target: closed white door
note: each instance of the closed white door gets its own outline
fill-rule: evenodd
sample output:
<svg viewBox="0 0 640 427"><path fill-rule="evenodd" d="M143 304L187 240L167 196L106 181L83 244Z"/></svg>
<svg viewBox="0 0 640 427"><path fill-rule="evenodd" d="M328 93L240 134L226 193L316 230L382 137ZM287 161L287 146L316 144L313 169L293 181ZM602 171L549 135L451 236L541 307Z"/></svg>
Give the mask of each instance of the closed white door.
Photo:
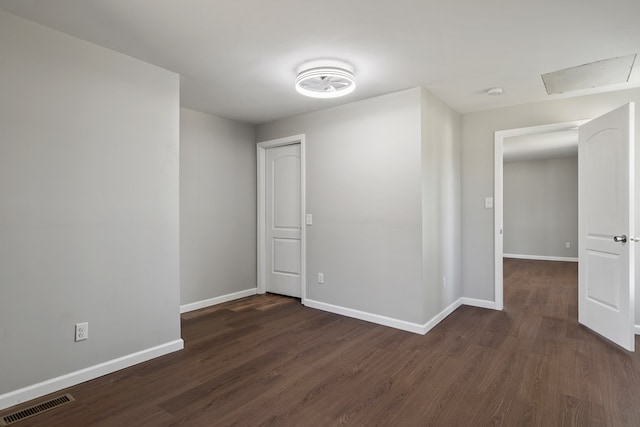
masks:
<svg viewBox="0 0 640 427"><path fill-rule="evenodd" d="M266 291L274 293L296 297L301 297L301 175L301 165L300 144L293 144L266 149L265 191L266 259L267 268L265 280Z"/></svg>
<svg viewBox="0 0 640 427"><path fill-rule="evenodd" d="M579 322L629 351L634 351L634 249L633 184L634 162L634 104L628 104L580 126L579 132Z"/></svg>

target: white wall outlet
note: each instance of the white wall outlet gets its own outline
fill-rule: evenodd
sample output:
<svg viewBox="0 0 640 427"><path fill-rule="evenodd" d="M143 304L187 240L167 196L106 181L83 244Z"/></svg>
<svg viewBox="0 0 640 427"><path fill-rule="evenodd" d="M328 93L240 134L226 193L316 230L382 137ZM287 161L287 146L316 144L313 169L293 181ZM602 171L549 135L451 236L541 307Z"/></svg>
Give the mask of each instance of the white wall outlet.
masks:
<svg viewBox="0 0 640 427"><path fill-rule="evenodd" d="M312 225L313 221L312 214L306 214L306 225Z"/></svg>
<svg viewBox="0 0 640 427"><path fill-rule="evenodd" d="M320 284L324 284L324 274L322 273L318 273L318 283Z"/></svg>
<svg viewBox="0 0 640 427"><path fill-rule="evenodd" d="M569 242L565 242L565 248L569 249L570 247L571 249L571 243Z"/></svg>
<svg viewBox="0 0 640 427"><path fill-rule="evenodd" d="M83 322L85 323L79 323L75 325L75 340L76 342L88 339L88 322Z"/></svg>
<svg viewBox="0 0 640 427"><path fill-rule="evenodd" d="M442 285L443 289L447 287L447 281L446 276L443 276L442 279Z"/></svg>
<svg viewBox="0 0 640 427"><path fill-rule="evenodd" d="M487 209L492 209L493 207L493 197L485 197L484 203L484 207Z"/></svg>

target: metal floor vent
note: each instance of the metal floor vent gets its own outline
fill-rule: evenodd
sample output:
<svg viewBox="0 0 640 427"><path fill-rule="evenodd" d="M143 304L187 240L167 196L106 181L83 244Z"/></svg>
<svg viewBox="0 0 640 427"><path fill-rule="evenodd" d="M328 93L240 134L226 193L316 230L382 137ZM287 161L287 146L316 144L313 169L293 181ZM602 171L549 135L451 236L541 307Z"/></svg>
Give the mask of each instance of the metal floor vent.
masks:
<svg viewBox="0 0 640 427"><path fill-rule="evenodd" d="M0 420L0 427L5 427L23 420L50 410L75 401L75 400L69 393L61 396L54 398L44 402L10 414L3 416Z"/></svg>

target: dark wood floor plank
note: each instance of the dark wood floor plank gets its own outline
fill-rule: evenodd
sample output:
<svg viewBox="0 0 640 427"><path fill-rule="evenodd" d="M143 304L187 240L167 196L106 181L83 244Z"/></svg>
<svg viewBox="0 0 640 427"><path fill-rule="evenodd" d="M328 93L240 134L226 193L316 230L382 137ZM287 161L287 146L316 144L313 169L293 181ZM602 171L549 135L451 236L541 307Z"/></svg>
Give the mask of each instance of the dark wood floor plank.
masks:
<svg viewBox="0 0 640 427"><path fill-rule="evenodd" d="M184 350L63 390L74 394L74 403L21 422L16 427L39 426L321 426L338 425L371 426L640 426L640 356L621 349L577 323L577 264L571 263L504 259L505 310L501 312L462 306L425 336L405 332L304 307L295 299L273 295L253 296L181 315Z"/></svg>

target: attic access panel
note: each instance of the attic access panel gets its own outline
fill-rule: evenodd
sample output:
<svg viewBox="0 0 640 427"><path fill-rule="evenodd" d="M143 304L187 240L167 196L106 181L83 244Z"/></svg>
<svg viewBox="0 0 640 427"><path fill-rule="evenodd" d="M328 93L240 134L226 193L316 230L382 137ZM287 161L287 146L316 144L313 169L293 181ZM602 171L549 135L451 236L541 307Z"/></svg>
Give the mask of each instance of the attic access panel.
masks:
<svg viewBox="0 0 640 427"><path fill-rule="evenodd" d="M548 95L557 94L572 91L628 82L636 58L635 54L597 61L541 75Z"/></svg>

